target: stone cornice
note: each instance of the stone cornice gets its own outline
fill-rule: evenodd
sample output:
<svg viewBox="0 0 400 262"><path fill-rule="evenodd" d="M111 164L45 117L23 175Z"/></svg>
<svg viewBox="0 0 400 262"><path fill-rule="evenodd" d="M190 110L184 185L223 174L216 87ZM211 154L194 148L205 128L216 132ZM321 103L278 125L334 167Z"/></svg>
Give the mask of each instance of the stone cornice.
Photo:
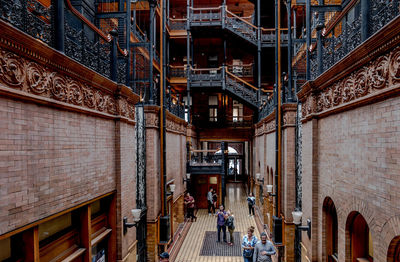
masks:
<svg viewBox="0 0 400 262"><path fill-rule="evenodd" d="M166 112L166 131L169 132L178 134L186 136L187 130L186 131L188 125L186 121L178 117L167 111ZM160 124L159 123L159 115L160 107L158 106L149 105L144 107L144 110L146 114L146 128L154 128L159 129Z"/></svg>
<svg viewBox="0 0 400 262"><path fill-rule="evenodd" d="M337 64L319 77L314 81L308 81L297 95L302 103L302 121L305 122L313 118L319 118L383 100L393 96L400 95L400 32L398 29L400 26L400 17L398 17L352 52Z"/></svg>
<svg viewBox="0 0 400 262"><path fill-rule="evenodd" d="M116 83L87 68L37 40L12 27L0 20L0 26L2 33L0 37L0 94L18 99L83 113L108 118L116 118L134 123L135 111L134 105L140 98L127 87Z"/></svg>

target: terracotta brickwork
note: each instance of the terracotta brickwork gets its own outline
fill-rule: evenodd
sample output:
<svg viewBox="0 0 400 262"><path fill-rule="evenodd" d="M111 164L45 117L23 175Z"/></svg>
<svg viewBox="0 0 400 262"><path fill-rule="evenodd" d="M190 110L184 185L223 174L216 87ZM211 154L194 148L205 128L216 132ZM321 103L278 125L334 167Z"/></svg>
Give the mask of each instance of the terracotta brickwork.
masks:
<svg viewBox="0 0 400 262"><path fill-rule="evenodd" d="M359 47L348 59L355 61L362 61L358 68L343 69L341 63L328 73L342 72L344 74L328 79L325 74L313 82L309 82L299 95L303 103L303 141L302 161L303 171L302 183L303 189L303 219L311 218L313 224L311 242L303 232L303 243L308 259L314 261L326 261L323 209L324 200L328 197L332 199L337 211L338 221L338 261L349 261L349 237L346 233L346 221L352 211L359 212L367 222L372 237L374 261L386 261L391 240L400 234L400 187L399 167L400 145L400 77L400 45L398 28L400 22L398 18L382 31ZM371 55L362 60L356 60L366 52Z"/></svg>
<svg viewBox="0 0 400 262"><path fill-rule="evenodd" d="M152 261L152 262L156 261L158 254L158 236L159 232L158 228L159 228L158 224L158 220L156 221L148 221L147 226L147 237L146 241L147 247L147 261Z"/></svg>
<svg viewBox="0 0 400 262"><path fill-rule="evenodd" d="M138 96L132 93L126 86L118 85L76 62L0 21L2 30L0 42L0 156L0 235L8 232L11 236L14 229L24 226L28 228L30 223L40 223L41 219L74 207L110 192L116 191L116 231L117 260L128 256L136 237L134 228L123 236L122 229L122 218L126 216L131 219L130 210L135 207L136 188L135 169L135 139L134 105L138 100Z"/></svg>
<svg viewBox="0 0 400 262"><path fill-rule="evenodd" d="M158 218L161 212L160 175L160 157L159 114L159 107L153 106L145 106L146 130L146 191L147 203L148 211L147 215L148 225L148 236L147 240L148 252L148 261L156 261L158 251L158 240L159 228L153 224ZM186 136L187 132L186 127L187 125L185 121L167 112L166 117L166 156L167 176L166 183L170 182L175 184L174 201L173 209L174 213L171 219L172 227L174 232L177 230L179 223L182 223L184 218L183 207L183 194L186 189L183 180L186 173Z"/></svg>

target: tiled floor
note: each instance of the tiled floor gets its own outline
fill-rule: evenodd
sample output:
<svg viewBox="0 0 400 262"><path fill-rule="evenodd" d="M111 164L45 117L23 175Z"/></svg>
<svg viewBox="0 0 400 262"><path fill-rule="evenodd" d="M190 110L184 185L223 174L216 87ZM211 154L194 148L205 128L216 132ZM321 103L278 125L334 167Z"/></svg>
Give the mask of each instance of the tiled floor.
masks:
<svg viewBox="0 0 400 262"><path fill-rule="evenodd" d="M199 210L197 217L198 217L197 222L193 223L179 252L174 262L240 262L244 260L241 256L200 256L200 253L206 231L216 231L216 217L208 215L207 210ZM231 209L235 217L235 232L240 232L240 239L235 240L241 242L243 235L246 233L249 226L254 226L256 229L255 233L258 239L259 235L254 218L248 216L248 208L246 198L246 189L240 184L227 184L227 190L226 209ZM215 243L215 245L222 245L227 249L232 247L222 243ZM229 234L227 231L228 238L229 240Z"/></svg>

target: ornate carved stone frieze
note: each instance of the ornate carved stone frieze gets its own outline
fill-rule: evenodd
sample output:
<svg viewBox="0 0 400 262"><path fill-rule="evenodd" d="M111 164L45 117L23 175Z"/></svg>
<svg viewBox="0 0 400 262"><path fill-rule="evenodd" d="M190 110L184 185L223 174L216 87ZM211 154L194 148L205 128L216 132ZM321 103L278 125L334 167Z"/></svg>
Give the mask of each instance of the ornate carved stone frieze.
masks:
<svg viewBox="0 0 400 262"><path fill-rule="evenodd" d="M307 97L305 104L302 109L302 116L304 117L314 112L319 113L323 111L329 110L342 105L364 97L368 95L372 95L386 89L400 87L400 45L398 47L370 62L343 79L320 91L315 96L311 95Z"/></svg>
<svg viewBox="0 0 400 262"><path fill-rule="evenodd" d="M296 122L296 111L288 111L284 113L283 118L283 125L285 126L290 125L288 126L292 125L294 126Z"/></svg>
<svg viewBox="0 0 400 262"><path fill-rule="evenodd" d="M129 103L126 97L119 96L118 101L114 98L114 94L105 92L71 77L64 75L38 63L29 60L15 54L0 47L0 83L9 88L15 89L31 94L61 102L86 109L94 110L99 112L118 116L122 116L134 120L135 113L133 104Z"/></svg>
<svg viewBox="0 0 400 262"><path fill-rule="evenodd" d="M275 131L275 121L271 121L267 123L266 122L265 128L265 132L268 133L273 131L274 129Z"/></svg>

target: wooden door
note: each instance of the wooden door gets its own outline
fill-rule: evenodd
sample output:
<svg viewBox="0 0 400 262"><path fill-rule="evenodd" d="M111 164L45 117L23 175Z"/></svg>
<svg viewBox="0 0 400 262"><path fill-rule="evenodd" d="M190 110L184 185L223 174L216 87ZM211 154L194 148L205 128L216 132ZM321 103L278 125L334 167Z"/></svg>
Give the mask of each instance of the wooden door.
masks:
<svg viewBox="0 0 400 262"><path fill-rule="evenodd" d="M210 187L214 187L212 188L216 190L218 196L220 195L219 192L220 185L219 179L220 175L195 175L194 178L192 190L194 197L196 201L197 208L207 209L208 205L207 200L207 194L209 190ZM220 202L218 198L218 203Z"/></svg>

